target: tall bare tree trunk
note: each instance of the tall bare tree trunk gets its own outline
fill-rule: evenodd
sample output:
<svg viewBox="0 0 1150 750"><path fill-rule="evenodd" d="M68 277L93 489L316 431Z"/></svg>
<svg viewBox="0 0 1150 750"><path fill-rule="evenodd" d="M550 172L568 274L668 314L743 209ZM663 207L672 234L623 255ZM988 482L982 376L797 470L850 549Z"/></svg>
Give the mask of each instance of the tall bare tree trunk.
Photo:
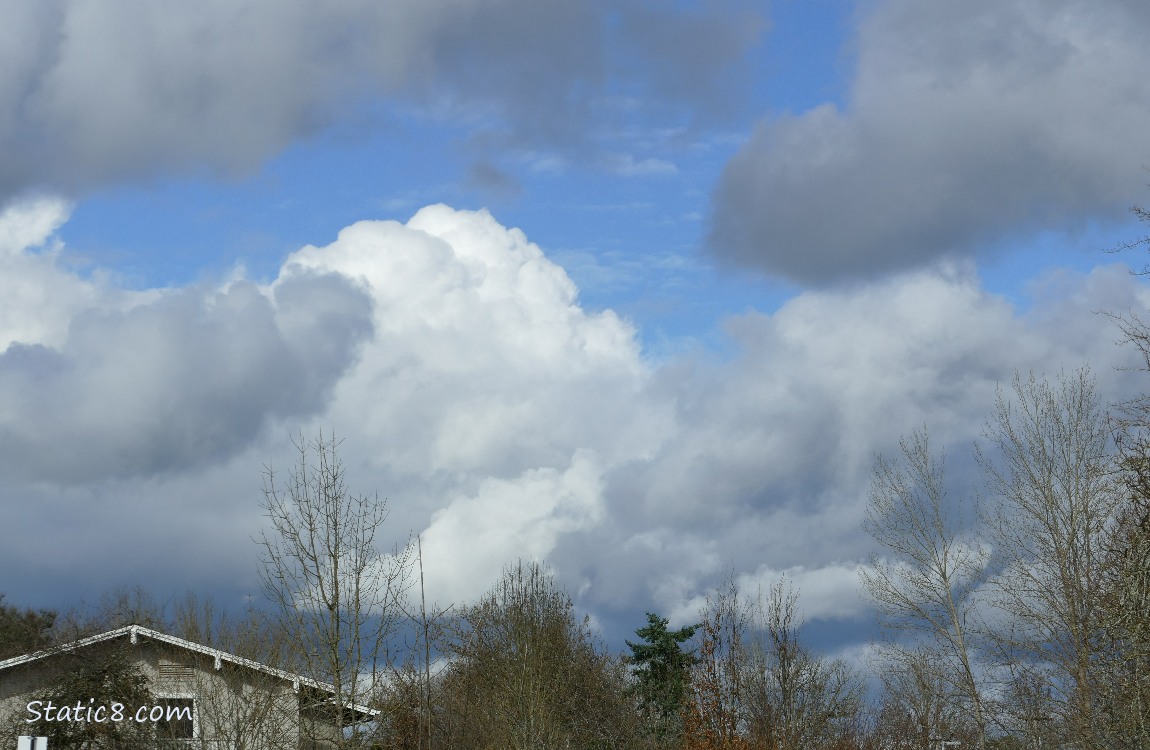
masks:
<svg viewBox="0 0 1150 750"><path fill-rule="evenodd" d="M265 468L264 507L273 530L258 538L263 551L261 578L264 590L278 610L277 626L291 653L292 666L311 678L332 684L335 693L331 697L318 693L305 716L316 718L311 730L338 747L354 746L362 738L361 717L353 707L366 705L375 698L387 661L387 642L397 624L400 598L406 590L410 555L407 551L390 556L380 553L377 538L387 518L387 504L376 495L353 495L347 487L344 469L337 452L340 442L321 432L312 442L297 441L298 461L283 482L270 466Z"/></svg>
<svg viewBox="0 0 1150 750"><path fill-rule="evenodd" d="M896 464L878 457L864 527L890 557L874 555L861 577L864 588L879 610L882 624L888 632L913 634L926 637L948 666L947 678L967 703L978 727L978 750L984 749L989 718L974 666L971 622L975 609L973 595L985 578L989 554L973 537L968 536L945 491L943 462L931 454L928 435L922 430L901 441L902 462ZM890 655L910 667L917 651L894 646Z"/></svg>
<svg viewBox="0 0 1150 750"><path fill-rule="evenodd" d="M1050 720L1061 724L1061 730L1076 746L1094 746L1096 722L1091 670L1099 654L1097 644L1104 592L1105 540L1122 498L1115 477L1115 463L1110 431L1089 370L1084 368L1053 383L1015 375L1012 400L999 393L994 416L985 433L992 451L978 454L991 493L998 500L987 520L1004 569L995 581L996 605L1009 617L1008 626L997 630L997 641L1011 663L1030 673L1042 668L1049 693Z"/></svg>

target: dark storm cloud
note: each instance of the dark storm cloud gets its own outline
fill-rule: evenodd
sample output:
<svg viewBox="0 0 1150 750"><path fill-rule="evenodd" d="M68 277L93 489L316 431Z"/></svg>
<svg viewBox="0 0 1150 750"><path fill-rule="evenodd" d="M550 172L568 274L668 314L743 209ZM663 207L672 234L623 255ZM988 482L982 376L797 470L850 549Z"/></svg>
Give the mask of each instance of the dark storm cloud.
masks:
<svg viewBox="0 0 1150 750"><path fill-rule="evenodd" d="M500 141L564 143L579 138L593 109L620 76L638 88L656 90L681 100L714 102L708 83L724 75L754 41L744 15L712 2L703 14L682 13L643 0L599 0L577 3L555 0L428 0L396 2L353 0L319 4L295 0L225 0L180 4L78 0L15 0L7 4L0 32L0 203L29 188L77 192L109 182L137 179L171 171L206 169L225 174L249 171L294 140L354 114L358 106L377 97L397 96L459 113L465 119L502 132ZM682 50L676 42L694 38L702 41ZM681 86L665 82L669 70L684 73L672 76Z"/></svg>
<svg viewBox="0 0 1150 750"><path fill-rule="evenodd" d="M865 276L923 264L941 256L990 252L1005 239L1040 229L1074 229L1096 219L1119 219L1127 206L1141 196L1150 154L1145 134L1150 131L1150 50L1144 42L1150 27L1150 5L1126 0L1101 2L990 0L958 4L939 1L890 0L878 4L859 29L857 69L846 110L828 104L804 113L766 118L727 167L714 196L711 243L721 257L809 284Z"/></svg>
<svg viewBox="0 0 1150 750"><path fill-rule="evenodd" d="M279 283L271 300L250 283L238 282L221 291L190 289L168 292L126 311L88 310L74 317L65 343L58 350L37 344L12 343L0 356L0 463L6 476L66 483L189 470L230 456L253 440L271 419L309 415L322 408L335 381L354 360L358 347L372 331L370 303L364 292L339 276L291 277Z"/></svg>

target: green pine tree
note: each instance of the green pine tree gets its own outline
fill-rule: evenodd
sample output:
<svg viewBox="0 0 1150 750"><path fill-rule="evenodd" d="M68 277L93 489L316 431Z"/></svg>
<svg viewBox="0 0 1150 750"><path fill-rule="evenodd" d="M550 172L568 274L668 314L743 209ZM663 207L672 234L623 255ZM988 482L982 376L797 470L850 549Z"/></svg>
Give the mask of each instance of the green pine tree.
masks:
<svg viewBox="0 0 1150 750"><path fill-rule="evenodd" d="M632 652L630 660L635 678L634 689L639 700L639 706L650 734L661 743L682 737L682 708L685 701L690 678L690 668L698 661L693 650L684 650L682 645L693 637L699 625L691 625L674 631L668 630L668 620L652 613L647 613L648 625L635 631L644 642L638 643L626 642Z"/></svg>

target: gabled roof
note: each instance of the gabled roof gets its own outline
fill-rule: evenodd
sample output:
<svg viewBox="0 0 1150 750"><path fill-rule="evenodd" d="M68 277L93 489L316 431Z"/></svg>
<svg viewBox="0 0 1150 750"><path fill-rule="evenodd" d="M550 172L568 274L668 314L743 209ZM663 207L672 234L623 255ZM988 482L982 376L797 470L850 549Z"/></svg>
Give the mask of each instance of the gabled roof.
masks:
<svg viewBox="0 0 1150 750"><path fill-rule="evenodd" d="M333 685L269 666L213 648L137 625L130 625L51 648L0 661L0 671L45 659L63 653L69 653L99 643L127 637L134 646L142 638L162 643L212 658L217 671L225 663L236 665L278 678L291 683L296 692L303 686L331 694L336 693ZM372 716L379 715L379 710L349 703L344 707Z"/></svg>

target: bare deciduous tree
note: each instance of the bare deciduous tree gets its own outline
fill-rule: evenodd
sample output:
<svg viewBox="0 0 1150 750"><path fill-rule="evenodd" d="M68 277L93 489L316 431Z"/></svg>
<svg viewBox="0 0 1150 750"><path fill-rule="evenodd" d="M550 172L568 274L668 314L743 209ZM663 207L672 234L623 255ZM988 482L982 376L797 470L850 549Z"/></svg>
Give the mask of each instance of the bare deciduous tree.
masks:
<svg viewBox="0 0 1150 750"><path fill-rule="evenodd" d="M978 729L966 710L960 695L956 694L952 676L947 674L946 660L929 647L912 647L889 651L883 651L875 661L883 690L875 733L881 745L892 750L931 750L941 741L959 741L963 747L976 746L979 734Z"/></svg>
<svg viewBox="0 0 1150 750"><path fill-rule="evenodd" d="M220 668L196 671L194 687L197 714L199 723L197 744L207 750L225 747L231 750L298 750L301 744L298 720L298 696L289 680L225 662ZM184 740L181 744L188 746L191 742Z"/></svg>
<svg viewBox="0 0 1150 750"><path fill-rule="evenodd" d="M1098 708L1096 715L1110 747L1121 750L1150 747L1150 618L1147 614L1150 610L1150 497L1136 495L1116 523L1108 552L1105 596L1100 604L1103 624L1099 645L1103 652L1096 665L1092 691Z"/></svg>
<svg viewBox="0 0 1150 750"><path fill-rule="evenodd" d="M797 609L798 595L784 579L773 585L765 597L761 594L751 610L755 637L750 643L744 666L745 702L749 735L753 747L775 750L799 750L830 747L846 736L862 706L862 686L856 675L842 661L825 658L812 652L800 642L799 635L802 625Z"/></svg>
<svg viewBox="0 0 1150 750"><path fill-rule="evenodd" d="M692 671L689 699L684 715L684 737L686 750L745 750L749 747L745 733L746 725L743 701L745 694L742 682L743 676L744 640L750 625L750 611L740 594L733 573L709 595L701 614L699 658Z"/></svg>
<svg viewBox="0 0 1150 750"><path fill-rule="evenodd" d="M53 643L52 628L59 614L52 610L43 609L36 611L29 609L22 609L4 604L4 594L0 592L0 661L15 656L47 648Z"/></svg>
<svg viewBox="0 0 1150 750"><path fill-rule="evenodd" d="M377 703L382 710L377 741L381 748L431 750L439 733L436 727L437 712L442 713L443 707L435 694L436 685L442 682L443 664L433 669L432 652L448 647L452 607L440 607L434 603L429 607L426 596L421 538L417 536L415 545L419 584L418 601L408 601L404 611L407 632L404 642L405 655L401 664L392 673Z"/></svg>
<svg viewBox="0 0 1150 750"><path fill-rule="evenodd" d="M210 658L202 658L192 677L198 725L197 741L181 740L177 744L199 746L209 750L225 747L235 750L298 750L301 744L298 723L298 697L291 682L280 675L226 660L213 663ZM169 632L179 637L244 658L273 669L283 667L286 649L266 613L251 608L236 618L217 608L212 597L202 598L190 592L173 606Z"/></svg>
<svg viewBox="0 0 1150 750"><path fill-rule="evenodd" d="M690 700L685 713L685 746L690 750L790 750L847 747L853 742L862 703L862 686L856 675L840 660L828 659L809 650L800 641L801 622L797 611L798 595L783 580L748 603L731 575L709 598L702 614L700 657L693 670Z"/></svg>
<svg viewBox="0 0 1150 750"><path fill-rule="evenodd" d="M994 415L985 432L991 451L979 451L978 458L995 504L986 516L1003 570L994 580L995 604L1006 616L1006 625L994 631L1002 653L1016 674L1042 675L1055 721L1077 747L1094 745L1096 699L1092 693L1092 672L1099 653L1097 636L1104 623L1100 606L1105 592L1106 540L1122 498L1116 479L1113 447L1107 421L1090 372L1086 367L1052 382L1014 376L1012 400L998 393Z"/></svg>
<svg viewBox="0 0 1150 750"><path fill-rule="evenodd" d="M384 555L378 545L388 513L386 502L375 495L355 495L347 487L344 468L337 454L339 440L321 433L311 442L297 441L298 461L284 480L270 466L265 469L264 507L273 530L261 534L258 541L263 550L261 577L264 590L279 613L275 623L283 643L290 647L289 666L305 675L334 685L334 700L318 696L320 703L308 712L321 724L330 725L324 738L342 746L358 743L364 736L355 714L343 707L366 704L374 697L386 673L388 640L396 626L400 611L398 603L408 584L409 552Z"/></svg>
<svg viewBox="0 0 1150 750"><path fill-rule="evenodd" d="M545 569L536 564L520 564L508 570L493 590L462 613L461 628L450 648L455 654L436 693L444 708L436 746L462 749L499 747L511 750L543 750L572 747L631 748L637 735L636 716L625 689L625 674L622 662L607 655L591 633L588 622L576 619L571 601Z"/></svg>
<svg viewBox="0 0 1150 750"><path fill-rule="evenodd" d="M1150 618L1146 617L1150 609L1150 396L1144 395L1119 405L1111 417L1118 447L1119 475L1125 494L1124 502L1107 542L1104 583L1106 591L1102 601L1103 630L1100 640L1105 653L1097 669L1092 692L1099 709L1097 714L1111 746L1123 750L1150 746ZM1143 357L1145 370L1150 373L1150 327L1132 316L1118 321L1129 343L1134 343Z"/></svg>
<svg viewBox="0 0 1150 750"><path fill-rule="evenodd" d="M1144 394L1118 405L1111 418L1119 454L1120 476L1126 497L1107 545L1106 592L1102 602L1103 631L1101 641L1106 653L1097 672L1092 692L1099 709L1097 715L1111 746L1123 750L1150 747L1150 619L1146 614L1150 609L1150 395ZM1124 343L1134 346L1141 356L1143 370L1150 373L1150 325L1135 313L1110 315L1125 337ZM1116 248L1115 252L1150 246L1150 235ZM1150 210L1135 205L1130 211L1142 222L1150 222ZM1144 266L1140 275L1150 274L1150 266Z"/></svg>
<svg viewBox="0 0 1150 750"><path fill-rule="evenodd" d="M925 639L948 666L943 675L969 708L978 728L978 747L984 746L988 722L986 705L976 673L972 638L974 627L975 593L983 581L989 556L983 546L965 535L959 514L950 506L945 489L943 460L932 455L926 431L918 431L901 441L902 460L895 464L880 456L876 462L864 527L891 557L873 556L861 575L863 587L880 612L880 624L889 632L909 633L912 638ZM909 668L917 657L915 645L908 648L892 643L888 653Z"/></svg>

